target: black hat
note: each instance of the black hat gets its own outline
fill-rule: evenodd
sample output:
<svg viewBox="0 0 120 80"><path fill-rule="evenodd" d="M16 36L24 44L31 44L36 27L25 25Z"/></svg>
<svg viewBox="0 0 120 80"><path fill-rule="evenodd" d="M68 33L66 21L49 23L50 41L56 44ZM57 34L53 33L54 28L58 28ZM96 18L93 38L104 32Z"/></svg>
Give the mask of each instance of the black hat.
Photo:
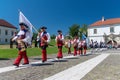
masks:
<svg viewBox="0 0 120 80"><path fill-rule="evenodd" d="M60 30L56 31L59 32L63 32Z"/></svg>
<svg viewBox="0 0 120 80"><path fill-rule="evenodd" d="M29 27L24 23L19 23L20 27L22 25L26 27L27 28Z"/></svg>
<svg viewBox="0 0 120 80"><path fill-rule="evenodd" d="M42 27L40 28L42 29L46 29L48 28L44 26Z"/></svg>

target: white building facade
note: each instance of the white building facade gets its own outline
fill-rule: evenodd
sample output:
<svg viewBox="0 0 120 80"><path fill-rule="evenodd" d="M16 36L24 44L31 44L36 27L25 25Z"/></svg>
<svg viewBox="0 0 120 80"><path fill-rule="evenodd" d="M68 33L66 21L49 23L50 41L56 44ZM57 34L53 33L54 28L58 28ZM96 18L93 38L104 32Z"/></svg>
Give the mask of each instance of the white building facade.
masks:
<svg viewBox="0 0 120 80"><path fill-rule="evenodd" d="M96 42L100 43L100 41L107 43L108 42L111 40L112 40L116 41L120 46L120 18L113 18L115 19L111 19L105 20L103 19L92 24L88 27L88 36L89 40L98 41Z"/></svg>
<svg viewBox="0 0 120 80"><path fill-rule="evenodd" d="M9 44L10 42L11 37L12 38L14 34L17 30L18 29L11 24L4 20L1 20L0 18L0 44Z"/></svg>

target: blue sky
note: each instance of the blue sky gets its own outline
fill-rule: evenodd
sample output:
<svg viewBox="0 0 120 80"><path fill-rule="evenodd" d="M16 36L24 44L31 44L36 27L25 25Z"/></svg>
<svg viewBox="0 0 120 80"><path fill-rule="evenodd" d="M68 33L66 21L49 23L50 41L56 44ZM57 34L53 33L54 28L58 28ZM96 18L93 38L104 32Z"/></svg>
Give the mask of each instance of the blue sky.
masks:
<svg viewBox="0 0 120 80"><path fill-rule="evenodd" d="M19 10L18 12L19 8L22 12L28 19L37 29L42 26L46 26L48 28L47 31L51 34L56 34L58 29L61 29L65 35L68 31L68 29L71 25L75 24L79 24L80 25L85 24L89 25L96 21L101 20L101 19L103 15L106 19L113 18L120 18L120 0L0 0L0 18L5 20L11 23L15 26L19 28L18 26Z"/></svg>

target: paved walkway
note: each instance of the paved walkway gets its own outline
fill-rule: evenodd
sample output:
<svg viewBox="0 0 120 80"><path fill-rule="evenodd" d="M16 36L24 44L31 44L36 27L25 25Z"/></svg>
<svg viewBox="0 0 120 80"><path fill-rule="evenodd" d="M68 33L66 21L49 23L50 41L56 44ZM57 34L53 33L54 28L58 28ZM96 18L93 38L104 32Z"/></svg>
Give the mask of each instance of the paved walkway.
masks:
<svg viewBox="0 0 120 80"><path fill-rule="evenodd" d="M119 74L120 76L120 49L114 50L115 49L111 50L102 51L102 49L97 49L93 51L93 53L86 56L68 56L64 57L64 59L58 61L56 58L52 59L49 59L48 62L43 64L39 59L37 62L31 62L29 65L25 66L21 65L21 67L17 68L13 67L15 66L1 67L0 70L0 80L44 80L42 79L47 80L118 80L120 79Z"/></svg>
<svg viewBox="0 0 120 80"><path fill-rule="evenodd" d="M111 54L102 54L98 56L89 60L79 64L73 67L63 71L55 75L45 79L43 80L80 80L82 78L95 67L106 58Z"/></svg>
<svg viewBox="0 0 120 80"><path fill-rule="evenodd" d="M31 63L27 65L22 65L21 63L19 67L11 66L0 68L0 73L6 72L10 71L17 70L29 67L31 67L38 64L44 65L47 64L52 64L52 62L56 61L60 61L56 58L52 59L48 59L47 62L44 63L43 64L41 60L36 62L31 62ZM70 55L72 56L67 56L63 57L64 58L59 60L61 61L65 61L66 59L78 57L80 56L74 56Z"/></svg>

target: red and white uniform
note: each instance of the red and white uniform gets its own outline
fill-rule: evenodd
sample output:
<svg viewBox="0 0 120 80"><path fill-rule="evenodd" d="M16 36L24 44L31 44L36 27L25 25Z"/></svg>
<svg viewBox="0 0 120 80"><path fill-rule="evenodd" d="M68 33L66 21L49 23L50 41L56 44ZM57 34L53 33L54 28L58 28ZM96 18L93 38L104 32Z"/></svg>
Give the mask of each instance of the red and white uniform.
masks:
<svg viewBox="0 0 120 80"><path fill-rule="evenodd" d="M24 60L24 64L29 64L29 62L26 51L26 45L21 45L19 42L18 45L18 56L14 62L14 65L19 66L20 62L23 57ZM23 42L25 43L23 44L31 44L31 37L29 33L29 31L25 30L20 30L17 35L17 36L14 37L13 40L17 40L18 39L22 41Z"/></svg>
<svg viewBox="0 0 120 80"><path fill-rule="evenodd" d="M77 51L79 40L78 38L75 38L73 41L74 52L74 56L78 55L77 54Z"/></svg>
<svg viewBox="0 0 120 80"><path fill-rule="evenodd" d="M42 32L40 35L40 45L42 49L42 60L43 62L47 61L47 53L46 49L48 45L48 44L50 41L50 34L49 33L45 31L46 32Z"/></svg>
<svg viewBox="0 0 120 80"><path fill-rule="evenodd" d="M61 34L60 34L56 36L55 41L57 42L57 46L63 46L64 36Z"/></svg>
<svg viewBox="0 0 120 80"><path fill-rule="evenodd" d="M62 58L63 57L62 53L62 49L64 38L65 37L61 34L60 34L56 36L55 41L57 42L58 50L57 58Z"/></svg>
<svg viewBox="0 0 120 80"><path fill-rule="evenodd" d="M84 53L82 51L83 49L83 44L81 40L78 44L78 53L79 55Z"/></svg>

